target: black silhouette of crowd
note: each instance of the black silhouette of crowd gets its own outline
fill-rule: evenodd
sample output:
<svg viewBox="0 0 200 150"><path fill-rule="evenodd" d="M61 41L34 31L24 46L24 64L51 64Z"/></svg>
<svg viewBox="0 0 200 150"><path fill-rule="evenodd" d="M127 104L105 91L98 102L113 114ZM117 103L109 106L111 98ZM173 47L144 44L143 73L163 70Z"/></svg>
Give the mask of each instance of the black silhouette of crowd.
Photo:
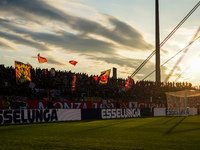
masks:
<svg viewBox="0 0 200 150"><path fill-rule="evenodd" d="M103 85L98 84L94 79L92 75L90 76L85 73L77 73L69 71L55 71L55 76L52 76L49 69L45 75L44 69L36 68L37 69L31 68L31 76L32 82L36 85L33 89L29 87L30 82L27 82L19 84L16 83L15 68L11 66L9 67L4 67L4 65L0 65L0 96L3 97L8 96L13 99L20 99L24 98L28 100L40 100L51 97L54 100L59 100L80 101L84 100L84 97L101 97L101 99L110 99L124 101L129 101L150 102L150 96L152 95L153 102L166 102L166 97L165 92L175 91L187 89L193 89L191 83L168 83L162 83L158 85L154 82L150 81L140 81L134 82L130 90L124 91L123 89L127 80L118 78L117 79L112 77L108 78L108 83ZM74 91L71 90L73 77L73 74L75 74L77 78L76 83L76 90ZM55 89L61 92L57 95L50 95L50 89Z"/></svg>

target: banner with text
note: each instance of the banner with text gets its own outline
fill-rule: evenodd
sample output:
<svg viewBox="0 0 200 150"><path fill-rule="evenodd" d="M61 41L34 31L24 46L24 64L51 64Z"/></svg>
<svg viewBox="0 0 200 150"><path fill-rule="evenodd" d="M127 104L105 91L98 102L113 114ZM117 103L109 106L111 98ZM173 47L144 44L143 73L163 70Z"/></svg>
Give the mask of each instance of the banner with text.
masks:
<svg viewBox="0 0 200 150"><path fill-rule="evenodd" d="M64 121L81 120L81 110L79 109L23 109L19 110L0 110L0 124L9 124L26 123L45 122Z"/></svg>

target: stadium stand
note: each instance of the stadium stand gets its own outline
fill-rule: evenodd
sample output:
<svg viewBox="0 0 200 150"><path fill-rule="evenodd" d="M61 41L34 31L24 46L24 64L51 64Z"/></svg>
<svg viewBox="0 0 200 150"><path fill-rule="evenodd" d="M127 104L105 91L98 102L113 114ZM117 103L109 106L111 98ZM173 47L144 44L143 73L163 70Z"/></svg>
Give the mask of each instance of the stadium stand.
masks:
<svg viewBox="0 0 200 150"><path fill-rule="evenodd" d="M47 98L51 95L53 100L70 100L83 101L84 97L100 97L103 99L115 99L116 101L120 100L125 102L132 101L144 102L149 101L151 94L152 96L152 102L166 103L167 99L166 98L165 92L170 92L184 90L192 90L193 88L191 83L173 83L169 82L158 85L154 82L150 81L133 81L133 84L129 91L125 91L123 90L126 80L119 78L118 79L110 77L107 84L101 85L93 79L93 75L90 76L85 73L77 73L69 71L55 71L55 76L52 76L50 70L44 71L44 69L36 68L37 69L31 68L31 77L32 81L35 85L35 88L30 88L30 82L27 82L19 84L16 83L15 68L11 66L9 67L4 67L4 65L0 65L0 94L1 98L7 96L11 99L17 100L18 99L37 100L41 100ZM77 78L76 83L76 91L71 91L72 82L73 78L73 74L75 74Z"/></svg>

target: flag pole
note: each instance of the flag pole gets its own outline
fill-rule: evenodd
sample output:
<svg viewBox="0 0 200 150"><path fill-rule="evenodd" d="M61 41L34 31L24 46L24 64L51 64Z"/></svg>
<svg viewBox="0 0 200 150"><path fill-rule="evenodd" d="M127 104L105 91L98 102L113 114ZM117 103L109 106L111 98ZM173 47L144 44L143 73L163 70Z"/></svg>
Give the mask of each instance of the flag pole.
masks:
<svg viewBox="0 0 200 150"><path fill-rule="evenodd" d="M74 67L73 65L71 69L70 70L71 72Z"/></svg>

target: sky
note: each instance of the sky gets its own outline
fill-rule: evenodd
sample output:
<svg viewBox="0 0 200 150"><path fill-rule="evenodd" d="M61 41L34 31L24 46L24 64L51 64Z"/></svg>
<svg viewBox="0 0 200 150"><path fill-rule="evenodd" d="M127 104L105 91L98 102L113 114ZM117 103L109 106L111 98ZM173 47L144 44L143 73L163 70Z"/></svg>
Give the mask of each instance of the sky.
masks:
<svg viewBox="0 0 200 150"><path fill-rule="evenodd" d="M132 74L137 68L155 49L155 0L55 0L0 0L0 63L6 66L14 66L14 61L19 61L25 63L29 63L35 68L54 68L61 71L68 71L84 73L91 75L100 75L100 72L108 69L117 68L117 78L126 78ZM159 0L160 43L167 37L167 36L192 9L200 0ZM200 6L195 11L174 34L161 48L160 53L160 59L161 65L187 46L200 26ZM189 47L188 52L184 54L182 61L178 63L176 69L168 81L185 82L192 83L193 86L200 85L200 40L198 39ZM153 56L147 64L134 76L134 80L138 81L142 80L153 71L155 70L155 56ZM181 53L161 67L161 81L164 82L170 71L183 54ZM47 62L40 64L37 59L38 53L47 59ZM155 81L155 72L144 80ZM79 62L74 66L69 63L71 59ZM197 36L200 36L199 32Z"/></svg>

